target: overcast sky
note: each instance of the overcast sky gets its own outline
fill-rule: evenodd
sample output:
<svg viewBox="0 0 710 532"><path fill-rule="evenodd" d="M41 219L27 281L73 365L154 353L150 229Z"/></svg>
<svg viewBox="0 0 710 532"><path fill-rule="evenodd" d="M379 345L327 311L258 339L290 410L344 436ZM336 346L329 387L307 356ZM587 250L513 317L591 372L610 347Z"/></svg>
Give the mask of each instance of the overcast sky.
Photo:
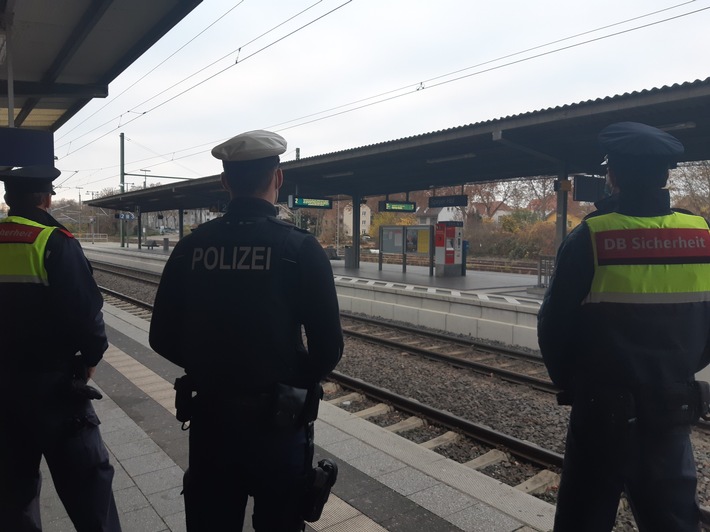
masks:
<svg viewBox="0 0 710 532"><path fill-rule="evenodd" d="M125 178L135 186L174 182L161 176L197 178L221 172L220 162L210 156L211 147L243 131L266 128L283 134L290 145L282 160L294 160L296 147L303 158L540 109L710 77L710 0L683 2L656 0L497 0L493 1L449 0L206 0L110 85L108 98L94 100L55 133L55 151L62 174L57 180L59 198L82 198L119 184L119 133L124 132L126 171L147 176Z"/></svg>

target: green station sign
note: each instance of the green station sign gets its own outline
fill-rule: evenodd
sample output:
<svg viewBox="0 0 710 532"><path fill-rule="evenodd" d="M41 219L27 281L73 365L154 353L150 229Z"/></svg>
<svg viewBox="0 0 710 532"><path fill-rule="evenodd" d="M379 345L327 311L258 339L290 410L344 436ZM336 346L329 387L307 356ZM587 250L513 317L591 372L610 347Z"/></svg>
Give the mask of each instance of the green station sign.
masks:
<svg viewBox="0 0 710 532"><path fill-rule="evenodd" d="M416 202L407 202L385 201L379 201L379 212L395 212L414 213L416 210Z"/></svg>
<svg viewBox="0 0 710 532"><path fill-rule="evenodd" d="M303 208L326 209L332 209L332 200L328 198L310 198L294 196L289 196L288 204L289 208Z"/></svg>

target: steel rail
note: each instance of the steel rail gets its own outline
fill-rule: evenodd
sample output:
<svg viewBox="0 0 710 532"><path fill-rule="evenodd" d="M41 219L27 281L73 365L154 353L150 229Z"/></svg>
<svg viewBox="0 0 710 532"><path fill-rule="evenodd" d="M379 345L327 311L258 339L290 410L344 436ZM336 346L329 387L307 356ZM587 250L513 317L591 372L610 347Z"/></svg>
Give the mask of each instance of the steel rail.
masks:
<svg viewBox="0 0 710 532"><path fill-rule="evenodd" d="M407 332L429 336L442 340L460 344L460 345L488 351L497 354L512 356L534 362L542 362L541 355L509 347L503 347L473 339L462 338L458 338L448 334L414 327L398 323L394 323L384 322L375 318L371 318L352 314L347 312L341 312L341 316L352 320L375 325L381 325Z"/></svg>
<svg viewBox="0 0 710 532"><path fill-rule="evenodd" d="M556 393L560 390L550 381L526 375L478 362L451 355L447 355L439 352L394 341L343 328L344 333L367 341L410 352L431 359L472 370L478 373L489 375L493 374L508 382L525 385L547 393Z"/></svg>
<svg viewBox="0 0 710 532"><path fill-rule="evenodd" d="M380 401L393 404L398 409L427 418L452 429L460 431L478 441L483 442L495 447L504 447L516 456L544 467L562 467L563 455L543 448L533 443L510 436L480 424L472 422L448 412L431 407L418 401L365 382L335 371L330 374L328 378L349 388L361 391L365 394Z"/></svg>

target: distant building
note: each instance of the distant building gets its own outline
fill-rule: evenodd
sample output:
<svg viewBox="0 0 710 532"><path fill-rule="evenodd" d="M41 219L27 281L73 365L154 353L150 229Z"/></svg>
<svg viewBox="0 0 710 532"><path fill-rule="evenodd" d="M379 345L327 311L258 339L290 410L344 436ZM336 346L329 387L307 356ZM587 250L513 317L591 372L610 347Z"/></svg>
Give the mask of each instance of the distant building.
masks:
<svg viewBox="0 0 710 532"><path fill-rule="evenodd" d="M369 206L365 204L360 204L360 225L358 233L361 235L369 233L372 221L372 212ZM346 236L353 236L353 208L352 204L348 204L343 209L343 231Z"/></svg>
<svg viewBox="0 0 710 532"><path fill-rule="evenodd" d="M474 212L480 216L483 220L490 220L499 223L501 217L507 216L513 213L513 209L508 206L503 202L497 202L499 201L488 204L481 202L474 202L470 204Z"/></svg>
<svg viewBox="0 0 710 532"><path fill-rule="evenodd" d="M422 207L417 209L416 215L418 225L434 225L438 222L461 220L461 212L459 208L455 207L432 208L428 207Z"/></svg>

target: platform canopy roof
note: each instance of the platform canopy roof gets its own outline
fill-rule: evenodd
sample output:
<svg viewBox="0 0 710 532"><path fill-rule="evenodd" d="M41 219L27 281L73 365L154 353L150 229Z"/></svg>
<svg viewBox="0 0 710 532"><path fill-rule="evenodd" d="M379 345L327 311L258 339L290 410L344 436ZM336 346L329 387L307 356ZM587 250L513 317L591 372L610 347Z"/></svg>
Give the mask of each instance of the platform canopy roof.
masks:
<svg viewBox="0 0 710 532"><path fill-rule="evenodd" d="M597 143L597 134L608 124L620 121L638 121L661 128L678 137L686 147L684 161L710 160L710 78L701 80L613 96L511 116L283 163L285 180L280 201L285 201L288 194L310 197L374 196L464 184L526 177L577 174L599 174L602 156ZM139 208L144 212L211 207L227 201L217 175L178 183L138 190L90 201L90 205L119 210L131 211Z"/></svg>
<svg viewBox="0 0 710 532"><path fill-rule="evenodd" d="M8 127L8 105L12 99L15 127L56 131L92 99L106 97L108 93L108 84L113 80L198 5L202 0L0 0L0 127ZM14 98L10 98L9 78L13 80L12 87Z"/></svg>

